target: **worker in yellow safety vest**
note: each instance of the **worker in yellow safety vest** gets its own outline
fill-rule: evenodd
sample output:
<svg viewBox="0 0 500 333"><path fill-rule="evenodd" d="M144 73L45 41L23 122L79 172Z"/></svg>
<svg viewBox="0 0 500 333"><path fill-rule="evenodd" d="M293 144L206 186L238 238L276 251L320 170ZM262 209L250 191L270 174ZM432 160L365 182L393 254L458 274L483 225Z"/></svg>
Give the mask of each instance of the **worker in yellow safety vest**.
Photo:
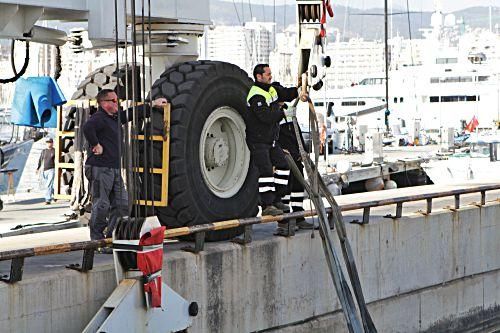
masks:
<svg viewBox="0 0 500 333"><path fill-rule="evenodd" d="M278 142L279 134L279 122L285 117L284 102L289 102L298 97L298 91L296 87L288 88L283 87L277 83L272 83L272 76L271 69L268 64L257 64L253 71L255 82L247 95L247 113L245 118L246 126L246 138L253 162L258 169L259 177L258 181L259 185L260 202L262 209L262 215L279 215L288 212L290 208L282 203L281 198L286 192L290 170L283 151Z"/></svg>

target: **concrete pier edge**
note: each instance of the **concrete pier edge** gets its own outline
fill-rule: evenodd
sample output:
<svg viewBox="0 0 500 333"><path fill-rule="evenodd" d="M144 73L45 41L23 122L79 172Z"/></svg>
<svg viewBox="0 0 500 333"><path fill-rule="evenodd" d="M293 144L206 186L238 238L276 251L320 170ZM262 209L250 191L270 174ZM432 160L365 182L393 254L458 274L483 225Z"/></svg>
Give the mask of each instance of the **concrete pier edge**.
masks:
<svg viewBox="0 0 500 333"><path fill-rule="evenodd" d="M500 202L489 202L483 207L465 206L456 211L438 210L429 215L413 214L397 219L372 218L368 226L346 225L347 231L354 252L366 299L379 332L407 332L430 331L440 325L450 325L470 316L497 310L500 303L500 223ZM196 255L177 250L181 244L165 245L164 275L166 282L182 296L199 304L200 312L189 332L252 332L256 331L305 332L346 332L339 306L327 269L318 233L311 239L311 232L301 232L292 238L273 237L271 229L258 232L253 243L243 246L227 242L207 244L204 252ZM116 286L113 264L109 262L104 264L97 264L91 272L85 274L68 270L31 275L28 271L24 280L12 285L0 284L0 326L3 332L80 332ZM337 255L342 255L336 243Z"/></svg>

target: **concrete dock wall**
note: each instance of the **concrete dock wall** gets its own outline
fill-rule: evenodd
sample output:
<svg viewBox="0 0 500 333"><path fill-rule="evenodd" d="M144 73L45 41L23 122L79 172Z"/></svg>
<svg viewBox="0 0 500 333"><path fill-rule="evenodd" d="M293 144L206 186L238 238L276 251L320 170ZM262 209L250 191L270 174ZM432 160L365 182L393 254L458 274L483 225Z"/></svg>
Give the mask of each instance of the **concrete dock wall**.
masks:
<svg viewBox="0 0 500 333"><path fill-rule="evenodd" d="M346 225L357 264L365 296L379 332L415 332L429 330L443 323L497 309L500 303L500 205L497 201L482 207L468 206L456 211L445 210L434 212L430 215L413 214L396 220L375 218L366 226ZM197 255L176 250L180 245L167 245L165 252L164 275L168 284L186 299L197 301L201 311L189 332L246 332L261 331L300 332L346 332L338 301L325 262L319 234L311 239L311 232L302 232L291 238L273 237L271 229L260 230L251 244L243 246L227 242L206 245L205 251ZM68 270L25 277L23 281L13 285L0 284L0 332L77 332L82 329L115 287L113 267L111 263L97 266L91 272L84 274ZM341 255L338 245L336 254Z"/></svg>

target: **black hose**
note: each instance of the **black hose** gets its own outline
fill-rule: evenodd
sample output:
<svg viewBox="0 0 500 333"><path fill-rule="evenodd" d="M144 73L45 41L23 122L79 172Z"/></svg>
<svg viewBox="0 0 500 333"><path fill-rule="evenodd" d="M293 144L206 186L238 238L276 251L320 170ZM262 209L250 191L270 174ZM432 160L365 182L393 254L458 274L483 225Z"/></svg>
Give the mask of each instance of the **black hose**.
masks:
<svg viewBox="0 0 500 333"><path fill-rule="evenodd" d="M14 75L17 75L18 73L15 66L14 56L15 50L15 39L12 39L11 42L11 60L10 58L11 63L11 67L13 71Z"/></svg>
<svg viewBox="0 0 500 333"><path fill-rule="evenodd" d="M54 78L56 81L60 78L62 69L61 60L61 56L60 47L58 46L56 46L56 50L55 69Z"/></svg>
<svg viewBox="0 0 500 333"><path fill-rule="evenodd" d="M2 84L7 83L11 83L17 81L21 76L25 74L27 68L29 63L29 41L25 41L26 45L25 58L23 66L19 72L16 70L14 62L14 46L15 40L12 41L11 54L11 64L13 71L15 75L13 77L6 79L0 79L0 83Z"/></svg>

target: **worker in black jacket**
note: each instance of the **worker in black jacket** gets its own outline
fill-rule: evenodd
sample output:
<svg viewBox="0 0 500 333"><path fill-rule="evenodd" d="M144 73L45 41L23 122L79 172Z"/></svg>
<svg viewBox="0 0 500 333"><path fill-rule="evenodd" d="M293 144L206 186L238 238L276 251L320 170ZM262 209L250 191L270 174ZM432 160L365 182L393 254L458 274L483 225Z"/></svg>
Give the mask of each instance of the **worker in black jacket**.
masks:
<svg viewBox="0 0 500 333"><path fill-rule="evenodd" d="M122 128L118 120L118 98L115 92L109 89L103 89L97 94L98 111L93 114L83 126L83 132L89 144L88 157L85 164L85 174L90 183L92 198L92 206L90 222L90 236L92 240L102 239L111 236L116 222L119 217L128 216L128 195L121 177L119 148L120 144L119 140ZM131 120L132 112L128 111L121 111L120 118L123 124ZM167 103L166 98L158 98L152 102L153 107L158 107ZM108 227L105 235L106 227Z"/></svg>
<svg viewBox="0 0 500 333"><path fill-rule="evenodd" d="M280 123L280 135L278 141L283 150L287 151L294 161L300 173L304 176L304 166L303 164L292 118L295 114L295 107L289 106L285 112L285 116ZM290 206L292 212L304 211L303 207L304 195L304 187L295 175L291 172L289 179L286 195L282 197L282 202L285 204ZM313 225L305 221L305 218L298 218L295 225L300 229L312 229ZM278 226L278 234L287 234L286 224L279 223ZM299 126L298 130L301 142L304 149L307 149Z"/></svg>
<svg viewBox="0 0 500 333"><path fill-rule="evenodd" d="M281 198L286 192L290 170L282 149L278 143L279 133L279 123L284 116L283 106L285 101L291 101L298 96L297 88L285 88L278 85L272 85L272 73L268 64L258 64L254 69L253 74L255 81L248 94L247 99L248 111L245 118L246 124L246 138L253 162L259 170L259 191L262 210L262 215L281 215L290 208L282 203Z"/></svg>

